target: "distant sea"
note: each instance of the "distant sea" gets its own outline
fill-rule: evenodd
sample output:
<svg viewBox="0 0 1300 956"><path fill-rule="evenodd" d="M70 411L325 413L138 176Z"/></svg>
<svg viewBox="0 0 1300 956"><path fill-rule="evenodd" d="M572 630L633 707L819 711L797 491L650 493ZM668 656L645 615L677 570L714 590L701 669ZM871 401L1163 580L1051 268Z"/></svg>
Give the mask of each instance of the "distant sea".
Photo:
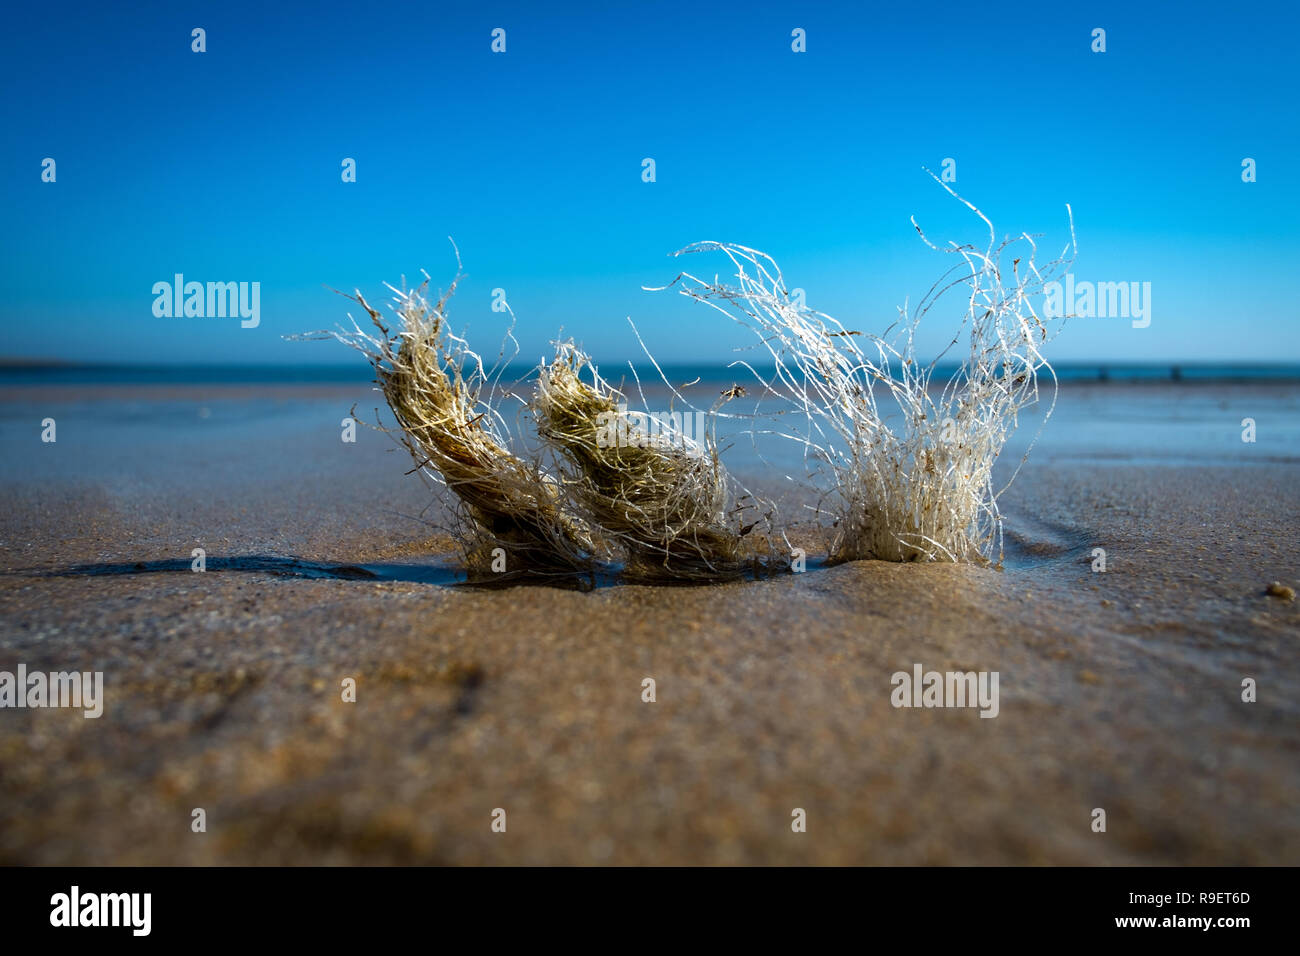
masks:
<svg viewBox="0 0 1300 956"><path fill-rule="evenodd" d="M372 372L365 364L329 365L249 365L227 364L183 365L44 364L0 361L0 385L132 385L351 384L372 381ZM1145 363L1139 364L1097 363L1064 363L1053 366L1061 383L1174 383L1178 382L1225 383L1300 382L1300 364ZM734 381L750 385L754 377L744 368L727 369L725 361L712 364L663 364L662 369L673 385L700 379L706 382ZM604 377L616 383L621 378L633 378L627 364L605 363L600 366ZM513 381L529 375L530 367L516 364L505 369L503 381ZM636 374L644 385L660 380L655 368L637 364ZM945 382L958 367L951 362L936 366L934 381Z"/></svg>

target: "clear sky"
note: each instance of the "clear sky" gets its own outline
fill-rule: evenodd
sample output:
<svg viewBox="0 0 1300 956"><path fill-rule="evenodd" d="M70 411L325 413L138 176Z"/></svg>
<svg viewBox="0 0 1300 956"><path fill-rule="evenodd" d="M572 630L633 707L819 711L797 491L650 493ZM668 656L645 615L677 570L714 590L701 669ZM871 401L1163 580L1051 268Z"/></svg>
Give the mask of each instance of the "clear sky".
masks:
<svg viewBox="0 0 1300 956"><path fill-rule="evenodd" d="M502 287L518 317L523 360L536 361L561 327L605 362L640 355L625 318L631 316L663 362L725 361L749 333L678 296L640 291L671 279L680 263L666 254L698 239L734 241L770 252L810 304L856 327L882 331L906 297L915 301L950 263L920 243L908 220L914 213L933 239L983 240L980 224L921 171L955 159L958 189L1006 232L1041 232L1053 251L1067 239L1065 204L1072 204L1079 241L1078 280L1151 282L1151 326L1137 330L1125 319L1074 320L1049 351L1051 359L1104 360L1300 360L1295 272L1300 256L1296 49L1300 20L1294 4L726 3L234 3L28 4L8 8L0 38L3 110L0 356L159 362L346 362L350 356L335 344L286 342L280 336L334 325L350 305L323 286L382 294L382 283L426 269L442 284L454 274L453 236L467 272L450 314L482 351L493 352L505 326L491 293ZM261 282L261 325L245 330L233 319L154 317L152 286L178 273L188 280ZM933 312L920 344L924 355L945 343L958 314ZM206 29L206 53L191 52L192 28ZM1256 159L1258 182L1242 183L1243 158ZM357 182L341 182L343 158L357 160ZM1106 29L1106 53L1091 52L1093 28ZM492 29L506 30L506 53L491 52ZM806 30L807 53L791 51L793 29ZM44 158L56 160L56 182L41 182ZM724 261L696 259L694 270L712 275ZM645 157L656 160L656 182L641 181Z"/></svg>

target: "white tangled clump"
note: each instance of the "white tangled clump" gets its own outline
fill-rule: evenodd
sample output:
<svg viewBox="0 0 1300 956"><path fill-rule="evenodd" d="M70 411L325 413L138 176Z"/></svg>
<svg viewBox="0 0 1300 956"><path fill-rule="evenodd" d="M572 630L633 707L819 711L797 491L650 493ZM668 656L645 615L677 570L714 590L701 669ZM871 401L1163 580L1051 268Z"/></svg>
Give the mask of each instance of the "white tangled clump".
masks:
<svg viewBox="0 0 1300 956"><path fill-rule="evenodd" d="M749 528L742 529L728 509L730 485L711 434L698 444L670 423L653 438L642 433L637 421L650 416L628 412L625 395L603 379L588 355L570 341L559 343L554 363L541 366L533 405L540 434L567 461L563 483L575 510L625 557L624 577L645 580L719 580L741 576L752 564L742 556L742 540Z"/></svg>
<svg viewBox="0 0 1300 956"><path fill-rule="evenodd" d="M364 309L376 331L366 331L353 319L350 327L316 334L341 341L366 355L400 429L394 435L410 452L417 471L453 492L457 501L455 533L472 579L504 581L519 575L567 576L589 572L594 548L587 528L566 511L559 483L541 469L538 461L511 453L511 435L499 411L498 379L508 359L503 353L494 369L486 370L480 357L450 329L445 312L456 283L434 301L428 297L428 274L416 289L391 287L392 328L358 291L349 297Z"/></svg>
<svg viewBox="0 0 1300 956"><path fill-rule="evenodd" d="M971 245L934 246L913 218L912 223L929 247L962 258L928 292L913 312L901 306L900 319L881 336L848 330L838 321L793 299L773 258L742 245L700 242L676 253L721 251L735 267L734 286L681 273L669 286L752 329L776 366L768 379L747 362L737 362L806 418L807 431L791 436L804 443L805 457L826 462L833 478L830 509L837 521L831 561L861 559L1002 562L1002 524L994 485L992 469L1023 409L1039 401L1039 372L1051 375L1053 408L1057 379L1039 349L1057 331L1035 311L1033 299L1074 261L1075 243L1070 209L1070 241L1059 257L1041 268L1036 263L1037 244L1029 233L998 240L991 221L943 182L939 184L988 226L989 242L983 250ZM961 330L939 356L923 366L915 356L915 333L922 318L950 292L966 288L961 328L968 331L968 350L954 375L936 391L931 384L936 365L963 338ZM898 408L892 417L882 413L877 392Z"/></svg>

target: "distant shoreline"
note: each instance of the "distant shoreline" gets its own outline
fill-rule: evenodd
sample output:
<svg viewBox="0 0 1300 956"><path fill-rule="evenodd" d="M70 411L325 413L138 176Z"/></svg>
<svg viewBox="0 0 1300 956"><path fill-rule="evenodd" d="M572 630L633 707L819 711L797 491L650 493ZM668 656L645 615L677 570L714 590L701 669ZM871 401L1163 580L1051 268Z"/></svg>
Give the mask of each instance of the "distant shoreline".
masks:
<svg viewBox="0 0 1300 956"><path fill-rule="evenodd" d="M304 385L366 384L374 380L370 368L363 364L284 365L280 364L128 364L63 362L44 359L0 358L0 386L53 385ZM1300 363L1244 363L1172 362L1133 363L1065 362L1053 366L1059 383L1152 384L1300 383ZM693 381L752 384L752 372L722 363L662 364L663 372L676 386ZM499 380L508 383L529 377L534 367L518 363L506 367ZM616 382L623 377L633 381L626 363L606 363L606 377ZM660 383L659 373L653 366L633 366L642 384ZM933 382L946 382L959 366L946 362L934 367ZM767 376L774 370L758 368L759 374Z"/></svg>

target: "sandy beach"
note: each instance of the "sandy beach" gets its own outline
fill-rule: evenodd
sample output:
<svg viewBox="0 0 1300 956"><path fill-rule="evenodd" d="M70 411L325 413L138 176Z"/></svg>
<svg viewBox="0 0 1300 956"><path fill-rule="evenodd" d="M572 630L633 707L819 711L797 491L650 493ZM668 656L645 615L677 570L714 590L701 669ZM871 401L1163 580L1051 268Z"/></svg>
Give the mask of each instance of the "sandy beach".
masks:
<svg viewBox="0 0 1300 956"><path fill-rule="evenodd" d="M868 562L822 567L825 530L799 524L792 535L814 558L805 574L710 586L476 589L458 585L433 496L389 437L361 428L356 444L340 442L340 419L376 406L366 386L14 386L0 389L0 670L103 671L106 705L98 720L69 709L0 709L0 864L1300 864L1300 604L1264 592L1270 582L1300 585L1300 386L1067 384L1038 445L1002 502L1008 542L1004 569ZM998 672L1001 704L994 720L970 708L894 708L891 674L924 670ZM781 490L740 448L726 462L757 488ZM1000 467L1010 469L1040 422L1029 419ZM57 419L58 442L41 443L40 421ZM1258 442L1241 442L1241 419L1259 422ZM205 549L207 571L191 571L192 549ZM1256 681L1258 700L1242 702L1242 679ZM806 811L807 832L792 832L794 809ZM356 680L356 702L342 700L343 679ZM205 810L206 833L191 830L194 809ZM1106 832L1093 832L1094 808L1106 810ZM1094 572L1094 548L1106 551L1106 573ZM644 678L655 680L655 702L642 701ZM506 811L507 832L493 832L495 810Z"/></svg>

